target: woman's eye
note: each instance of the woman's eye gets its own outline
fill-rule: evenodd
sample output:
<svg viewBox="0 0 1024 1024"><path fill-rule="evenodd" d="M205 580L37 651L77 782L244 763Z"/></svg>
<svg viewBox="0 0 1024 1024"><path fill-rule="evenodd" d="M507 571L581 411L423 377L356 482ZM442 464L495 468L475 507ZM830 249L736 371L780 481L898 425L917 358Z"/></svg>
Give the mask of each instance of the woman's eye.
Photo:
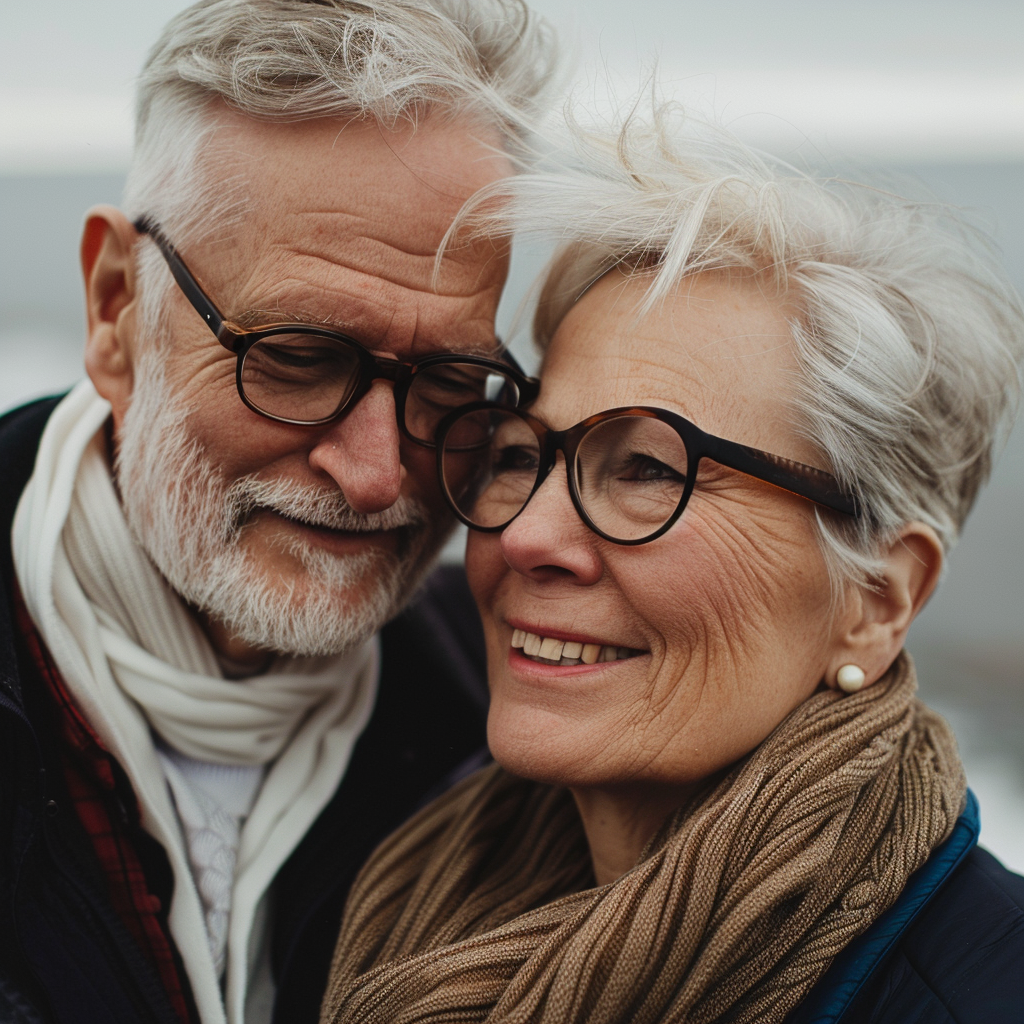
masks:
<svg viewBox="0 0 1024 1024"><path fill-rule="evenodd" d="M537 464L537 452L526 447L513 445L498 448L494 451L493 466L495 472L506 472L530 470L536 470Z"/></svg>
<svg viewBox="0 0 1024 1024"><path fill-rule="evenodd" d="M659 481L663 480L684 481L685 476L659 460L640 453L633 453L626 462L620 474L620 479L642 481Z"/></svg>

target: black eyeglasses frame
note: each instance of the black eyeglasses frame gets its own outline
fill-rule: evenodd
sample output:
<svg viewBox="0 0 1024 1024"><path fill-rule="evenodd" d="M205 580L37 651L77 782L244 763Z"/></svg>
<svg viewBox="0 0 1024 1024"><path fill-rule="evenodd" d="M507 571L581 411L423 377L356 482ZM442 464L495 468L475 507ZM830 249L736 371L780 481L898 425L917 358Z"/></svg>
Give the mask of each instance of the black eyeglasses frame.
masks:
<svg viewBox="0 0 1024 1024"><path fill-rule="evenodd" d="M435 353L412 362L375 356L361 344L345 334L316 325L282 322L246 330L227 320L207 294L159 225L145 215L132 223L136 231L151 238L163 256L177 285L220 343L236 357L236 386L241 401L256 414L277 422L310 427L321 426L338 418L365 396L376 379L393 381L397 416L403 434L412 442L426 448L434 448L434 441L416 437L406 426L405 403L413 379L418 372L439 365L457 363L469 364L504 374L512 379L519 391L518 405L528 405L536 399L540 388L540 380L526 375L509 351L502 349L500 360L484 356L449 352ZM331 415L314 420L302 420L278 416L257 407L245 393L242 375L245 356L254 344L269 337L288 333L323 337L340 343L355 351L360 364L355 388Z"/></svg>
<svg viewBox="0 0 1024 1024"><path fill-rule="evenodd" d="M763 481L836 512L856 518L862 515L861 504L856 496L843 491L837 479L826 471L707 433L679 414L661 408L641 406L619 407L599 412L564 430L553 430L537 417L522 410L503 407L491 402L476 402L449 413L439 424L435 437L437 473L442 494L457 518L470 528L479 532L494 533L502 531L522 513L555 466L557 452L562 451L565 461L569 494L575 510L586 526L603 539L625 546L634 546L650 542L665 534L680 518L692 494L702 458L707 458L721 465ZM597 526L586 511L579 492L575 466L579 445L592 428L605 421L625 416L649 417L660 420L675 429L682 440L687 453L687 472L682 495L674 512L661 527L644 537L624 540L611 536ZM523 419L537 437L540 451L536 482L519 511L503 524L487 527L475 524L460 511L448 488L444 473L445 438L453 425L464 415L485 409L499 409Z"/></svg>

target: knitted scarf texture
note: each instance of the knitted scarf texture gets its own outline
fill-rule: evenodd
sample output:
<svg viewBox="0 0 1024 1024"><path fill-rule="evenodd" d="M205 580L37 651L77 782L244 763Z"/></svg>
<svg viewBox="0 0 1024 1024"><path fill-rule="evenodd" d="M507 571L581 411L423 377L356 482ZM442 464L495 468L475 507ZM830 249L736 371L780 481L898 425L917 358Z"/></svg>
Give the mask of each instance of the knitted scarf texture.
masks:
<svg viewBox="0 0 1024 1024"><path fill-rule="evenodd" d="M484 769L429 806L381 845L361 873L349 898L323 1008L322 1024L453 1022L516 1024L628 1024L779 1022L803 999L840 950L893 904L910 876L951 832L965 802L966 783L949 725L915 698L916 682L910 657L903 653L883 680L854 695L820 691L792 712L760 746L697 793L665 822L632 870L611 884L595 888L583 829L569 791L517 779L496 765Z"/></svg>

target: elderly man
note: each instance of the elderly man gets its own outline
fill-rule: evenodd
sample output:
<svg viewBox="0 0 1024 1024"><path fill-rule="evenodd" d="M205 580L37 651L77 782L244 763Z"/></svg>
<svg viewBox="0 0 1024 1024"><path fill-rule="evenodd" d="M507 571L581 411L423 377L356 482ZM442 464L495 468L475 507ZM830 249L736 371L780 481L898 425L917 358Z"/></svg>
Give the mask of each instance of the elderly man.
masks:
<svg viewBox="0 0 1024 1024"><path fill-rule="evenodd" d="M479 188L509 172L516 130L534 108L553 61L549 35L517 0L203 0L171 22L142 72L135 153L122 212L104 206L88 213L82 247L88 313L87 380L62 400L29 405L0 420L2 560L0 607L0 1021L290 1023L315 1019L346 891L363 857L482 743L481 658L468 604L457 580L432 581L416 604L385 627L415 591L450 526L435 481L432 431L447 410L484 395L522 403L535 387L497 349L493 320L507 265L502 244L440 247L460 205Z"/></svg>

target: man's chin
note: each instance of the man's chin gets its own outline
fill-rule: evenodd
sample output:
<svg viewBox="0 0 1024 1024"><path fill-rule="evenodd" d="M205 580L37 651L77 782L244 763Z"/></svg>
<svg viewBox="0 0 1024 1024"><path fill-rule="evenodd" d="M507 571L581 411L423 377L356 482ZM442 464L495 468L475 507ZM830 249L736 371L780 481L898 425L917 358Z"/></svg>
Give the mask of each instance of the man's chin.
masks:
<svg viewBox="0 0 1024 1024"><path fill-rule="evenodd" d="M198 605L206 616L223 624L229 634L247 646L284 656L322 656L339 654L364 642L399 612L410 599L433 561L423 551L400 558L378 547L363 548L358 554L338 558L320 549L304 546L301 556L257 558L252 551L245 553L245 571L227 575L224 581L228 585L207 590Z"/></svg>
<svg viewBox="0 0 1024 1024"><path fill-rule="evenodd" d="M292 589L280 578L263 587L252 585L229 601L206 605L205 615L223 625L224 631L236 641L252 648L284 656L322 656L339 654L367 640L393 615L401 582L387 573L383 578L357 580L345 587L318 587L308 581Z"/></svg>

